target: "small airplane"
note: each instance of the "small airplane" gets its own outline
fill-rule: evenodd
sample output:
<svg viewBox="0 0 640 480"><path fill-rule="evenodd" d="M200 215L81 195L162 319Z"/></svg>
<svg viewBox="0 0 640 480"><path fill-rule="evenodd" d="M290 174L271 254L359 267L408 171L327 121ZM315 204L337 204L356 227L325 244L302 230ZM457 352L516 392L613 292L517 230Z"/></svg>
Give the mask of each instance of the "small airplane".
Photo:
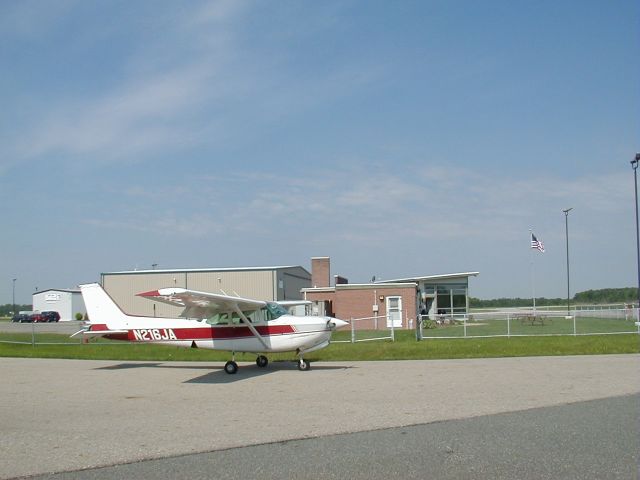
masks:
<svg viewBox="0 0 640 480"><path fill-rule="evenodd" d="M348 324L348 322L330 317L291 315L283 305L295 305L305 302L270 302L178 288L167 288L141 293L137 296L184 308L180 318L162 318L126 315L98 283L79 285L90 322L87 329L76 332L72 336L82 334L83 338L102 337L121 341L167 344L176 346L231 351L233 358L224 365L225 373L234 374L239 370L234 356L236 352L258 353L256 364L260 367L267 367L268 359L262 353L295 351L299 358L298 369L302 371L311 369L309 361L304 359L303 355L323 348L329 345L333 331Z"/></svg>

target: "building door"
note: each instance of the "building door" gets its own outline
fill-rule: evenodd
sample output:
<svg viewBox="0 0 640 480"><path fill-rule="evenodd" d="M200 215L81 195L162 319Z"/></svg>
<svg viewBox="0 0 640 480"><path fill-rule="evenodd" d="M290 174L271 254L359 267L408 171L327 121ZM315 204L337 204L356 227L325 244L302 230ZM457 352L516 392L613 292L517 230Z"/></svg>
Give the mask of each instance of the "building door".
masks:
<svg viewBox="0 0 640 480"><path fill-rule="evenodd" d="M402 297L398 296L391 296L386 298L387 327L388 328L402 328Z"/></svg>

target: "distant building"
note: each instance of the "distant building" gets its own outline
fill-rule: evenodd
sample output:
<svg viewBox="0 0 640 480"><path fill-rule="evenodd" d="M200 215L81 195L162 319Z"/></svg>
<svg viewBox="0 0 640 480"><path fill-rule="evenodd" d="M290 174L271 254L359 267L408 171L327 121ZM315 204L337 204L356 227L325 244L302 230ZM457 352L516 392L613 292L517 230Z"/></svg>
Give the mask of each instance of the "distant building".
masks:
<svg viewBox="0 0 640 480"><path fill-rule="evenodd" d="M33 310L38 312L49 311L57 311L60 315L60 321L66 321L75 320L75 315L79 313L84 317L86 313L86 309L79 289L50 289L34 293L32 297L33 306Z"/></svg>
<svg viewBox="0 0 640 480"><path fill-rule="evenodd" d="M468 282L470 276L477 276L480 272L470 272L412 277L361 284L349 284L346 278L336 275L334 285L330 286L330 259L326 257L314 257L312 261L312 279L313 287L301 290L305 299L312 301L313 314L334 316L346 320L354 318L369 319L359 324L359 328L371 328L375 329L388 328L413 328L418 317L434 319L440 316L452 317L467 314L469 307Z"/></svg>

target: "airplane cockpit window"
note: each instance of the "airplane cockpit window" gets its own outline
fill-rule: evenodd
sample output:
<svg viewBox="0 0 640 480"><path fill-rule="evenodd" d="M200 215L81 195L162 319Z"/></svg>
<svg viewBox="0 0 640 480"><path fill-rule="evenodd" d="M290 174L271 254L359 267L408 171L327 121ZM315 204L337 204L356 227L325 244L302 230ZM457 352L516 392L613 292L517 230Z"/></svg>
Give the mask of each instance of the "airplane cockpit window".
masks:
<svg viewBox="0 0 640 480"><path fill-rule="evenodd" d="M243 313L245 316L249 321L249 322L254 323L258 320L256 317L256 312L254 311L250 312L243 312Z"/></svg>
<svg viewBox="0 0 640 480"><path fill-rule="evenodd" d="M268 320L273 320L278 318L284 315L288 314L288 311L282 306L276 303L272 302L268 302L266 306Z"/></svg>
<svg viewBox="0 0 640 480"><path fill-rule="evenodd" d="M231 324L236 325L243 323L241 318L239 314L235 312L232 312L231 315Z"/></svg>
<svg viewBox="0 0 640 480"><path fill-rule="evenodd" d="M217 313L208 318L207 319L207 323L211 325L224 325L229 324L229 320L228 315L227 313Z"/></svg>
<svg viewBox="0 0 640 480"><path fill-rule="evenodd" d="M244 321L237 312L225 312L223 313L217 313L207 318L207 323L211 325L240 325L244 324ZM254 311L250 312L242 312L248 321L252 323L260 322L262 319L260 318L259 311Z"/></svg>

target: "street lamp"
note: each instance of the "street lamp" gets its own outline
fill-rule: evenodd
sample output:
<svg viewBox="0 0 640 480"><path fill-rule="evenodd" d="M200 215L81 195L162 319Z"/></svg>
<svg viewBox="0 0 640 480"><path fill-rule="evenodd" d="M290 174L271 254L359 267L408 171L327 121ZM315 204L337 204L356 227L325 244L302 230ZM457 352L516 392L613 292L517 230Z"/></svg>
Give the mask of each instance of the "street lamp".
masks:
<svg viewBox="0 0 640 480"><path fill-rule="evenodd" d="M16 313L15 310L15 283L17 279L18 278L13 278L12 281L13 285L12 292L12 310L13 308L12 315L16 316L15 315Z"/></svg>
<svg viewBox="0 0 640 480"><path fill-rule="evenodd" d="M637 176L637 172L638 164L640 160L640 153L636 153L634 160L631 161L631 165L634 171L635 200L635 208L636 230L636 243L637 251L638 273L638 310L639 316L638 321L640 321L640 237L638 217L638 197Z"/></svg>
<svg viewBox="0 0 640 480"><path fill-rule="evenodd" d="M573 209L572 207L567 209L562 210L565 215L565 223L566 245L566 256L567 278L567 316L570 316L570 284L569 261L569 251L568 228L568 213Z"/></svg>

